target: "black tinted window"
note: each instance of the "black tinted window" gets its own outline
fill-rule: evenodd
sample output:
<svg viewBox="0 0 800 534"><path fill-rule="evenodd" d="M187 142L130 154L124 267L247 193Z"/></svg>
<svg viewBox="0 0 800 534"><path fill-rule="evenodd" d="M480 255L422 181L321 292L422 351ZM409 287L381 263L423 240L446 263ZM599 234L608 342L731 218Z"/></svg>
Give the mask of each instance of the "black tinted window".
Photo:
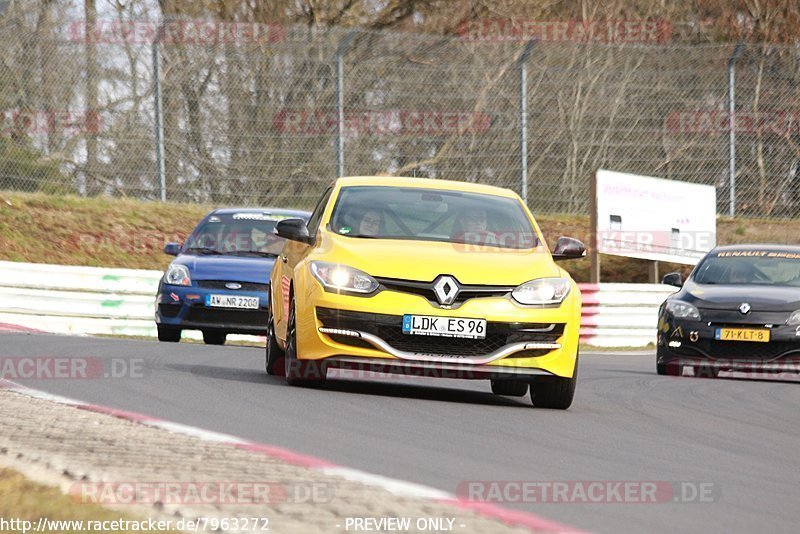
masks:
<svg viewBox="0 0 800 534"><path fill-rule="evenodd" d="M720 284L739 285L758 284L800 286L800 253L767 250L759 251L744 250L742 251L721 251L716 254L708 256L695 270L692 276L695 282L702 284Z"/></svg>

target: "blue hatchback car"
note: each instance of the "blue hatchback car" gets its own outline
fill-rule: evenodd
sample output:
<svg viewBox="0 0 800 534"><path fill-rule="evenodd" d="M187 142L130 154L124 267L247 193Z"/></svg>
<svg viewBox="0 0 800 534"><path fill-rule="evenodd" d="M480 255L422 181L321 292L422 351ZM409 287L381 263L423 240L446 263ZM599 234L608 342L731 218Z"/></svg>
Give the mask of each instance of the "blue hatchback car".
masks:
<svg viewBox="0 0 800 534"><path fill-rule="evenodd" d="M266 331L269 300L267 294L271 270L283 247L284 240L273 233L277 221L296 217L308 220L310 213L302 211L264 208L227 208L214 210L203 218L184 244L168 243L164 248L164 253L177 256L167 269L159 284L155 316L159 341L178 342L184 329L201 329L205 343L219 345L224 344L228 333L264 335Z"/></svg>

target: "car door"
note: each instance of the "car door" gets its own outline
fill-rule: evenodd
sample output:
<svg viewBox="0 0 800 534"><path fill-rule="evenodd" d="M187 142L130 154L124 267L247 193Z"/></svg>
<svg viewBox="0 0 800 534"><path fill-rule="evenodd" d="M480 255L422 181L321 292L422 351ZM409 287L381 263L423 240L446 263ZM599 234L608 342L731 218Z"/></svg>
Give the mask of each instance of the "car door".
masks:
<svg viewBox="0 0 800 534"><path fill-rule="evenodd" d="M273 269L273 276L271 277L272 289L276 298L272 299L274 323L276 336L283 341L286 337L286 325L289 311L290 299L290 291L294 269L297 265L313 246L295 241L287 241L280 256ZM308 221L307 226L310 236L317 236L321 219L331 195L333 189L331 185L322 195Z"/></svg>

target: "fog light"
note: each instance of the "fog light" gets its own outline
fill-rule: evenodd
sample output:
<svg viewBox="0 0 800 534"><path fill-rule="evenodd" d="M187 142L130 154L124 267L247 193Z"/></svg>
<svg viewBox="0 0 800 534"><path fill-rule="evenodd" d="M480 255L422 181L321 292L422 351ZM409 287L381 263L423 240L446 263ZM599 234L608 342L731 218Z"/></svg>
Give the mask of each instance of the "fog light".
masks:
<svg viewBox="0 0 800 534"><path fill-rule="evenodd" d="M343 329L330 328L324 327L320 327L319 330L321 333L328 334L341 335L353 337L362 337L358 331Z"/></svg>

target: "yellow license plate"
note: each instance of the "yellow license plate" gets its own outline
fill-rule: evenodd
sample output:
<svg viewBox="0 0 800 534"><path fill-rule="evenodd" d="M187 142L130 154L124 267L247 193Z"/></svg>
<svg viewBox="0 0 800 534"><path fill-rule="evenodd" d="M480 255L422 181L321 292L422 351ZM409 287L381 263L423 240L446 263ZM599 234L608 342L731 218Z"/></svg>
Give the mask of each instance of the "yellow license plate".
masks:
<svg viewBox="0 0 800 534"><path fill-rule="evenodd" d="M716 339L726 341L766 342L770 342L770 330L762 329L730 328L720 328L716 330Z"/></svg>

